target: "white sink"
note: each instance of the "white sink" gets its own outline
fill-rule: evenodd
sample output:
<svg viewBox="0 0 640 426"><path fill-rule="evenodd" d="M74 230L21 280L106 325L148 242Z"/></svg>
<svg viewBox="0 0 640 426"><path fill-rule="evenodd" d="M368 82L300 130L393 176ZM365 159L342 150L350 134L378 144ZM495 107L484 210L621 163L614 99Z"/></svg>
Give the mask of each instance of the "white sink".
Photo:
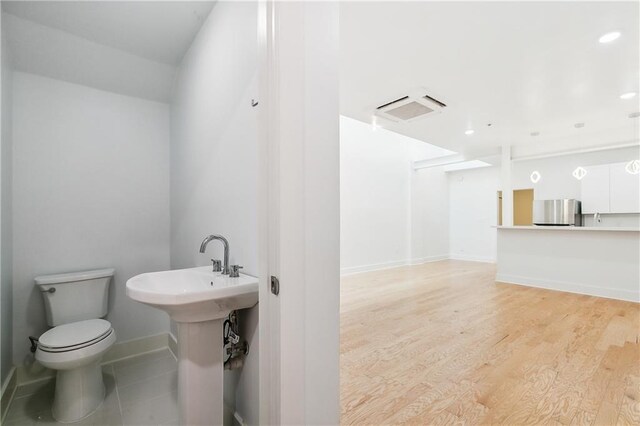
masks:
<svg viewBox="0 0 640 426"><path fill-rule="evenodd" d="M223 320L231 311L251 307L258 303L258 279L244 274L234 278L211 271L211 266L141 274L128 280L126 286L127 295L134 300L168 312L178 326L178 402L181 425L223 425L223 376L224 366L223 339Z"/></svg>
<svg viewBox="0 0 640 426"><path fill-rule="evenodd" d="M179 322L197 322L224 318L233 310L248 308L258 304L258 278L243 274L236 278L231 278L218 272L211 272L211 266L201 267L177 270L147 273L136 276L128 280L126 286L126 293L132 299L168 312L173 320Z"/></svg>

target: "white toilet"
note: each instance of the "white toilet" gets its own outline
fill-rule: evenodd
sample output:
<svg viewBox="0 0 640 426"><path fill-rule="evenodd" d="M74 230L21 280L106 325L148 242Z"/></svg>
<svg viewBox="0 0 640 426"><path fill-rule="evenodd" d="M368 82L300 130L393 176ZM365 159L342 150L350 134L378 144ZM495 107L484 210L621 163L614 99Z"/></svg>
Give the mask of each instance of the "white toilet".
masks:
<svg viewBox="0 0 640 426"><path fill-rule="evenodd" d="M107 314L109 284L115 269L103 269L90 271L36 277L35 281L44 298L48 326L54 327L39 337L36 358L40 364L57 371L55 394L52 409L52 415L58 422L69 423L78 421L88 416L100 406L105 396L105 390L100 363L103 356L115 342L116 335L109 322L101 318Z"/></svg>

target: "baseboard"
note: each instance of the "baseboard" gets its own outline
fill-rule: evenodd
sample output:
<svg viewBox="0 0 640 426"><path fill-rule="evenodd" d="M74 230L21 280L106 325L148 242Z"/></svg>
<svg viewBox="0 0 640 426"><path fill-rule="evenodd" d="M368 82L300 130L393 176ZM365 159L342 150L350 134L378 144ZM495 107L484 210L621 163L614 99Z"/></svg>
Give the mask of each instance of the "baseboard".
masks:
<svg viewBox="0 0 640 426"><path fill-rule="evenodd" d="M544 280L528 277L498 273L496 276L496 282L532 287L565 292L586 295L606 298L611 299L628 301L640 303L640 292L608 288L610 287L592 286L578 283L557 281Z"/></svg>
<svg viewBox="0 0 640 426"><path fill-rule="evenodd" d="M341 268L341 275L348 275L366 272L388 269L399 267L407 265L407 261L398 261L382 263L376 264L364 265L352 267Z"/></svg>
<svg viewBox="0 0 640 426"><path fill-rule="evenodd" d="M168 348L171 348L169 341L171 340L169 332L160 334L116 343L105 355L101 364L107 364L111 363L135 356ZM42 366L34 360L31 364L18 366L17 369L17 382L18 386L50 379L55 377L55 371L46 368Z"/></svg>
<svg viewBox="0 0 640 426"><path fill-rule="evenodd" d="M416 265L429 263L436 262L449 259L449 255L437 255L433 256L430 256L422 258L417 258L409 260L407 264L410 265Z"/></svg>
<svg viewBox="0 0 640 426"><path fill-rule="evenodd" d="M362 273L395 268L405 266L415 265L445 260L450 257L447 255L439 255L435 256L431 256L423 258L419 258L390 262L376 264L364 265L352 267L341 268L341 275L343 276Z"/></svg>
<svg viewBox="0 0 640 426"><path fill-rule="evenodd" d="M151 352L168 347L168 341L167 337L168 333L162 333L160 334L134 339L117 343L109 350L103 359L103 364L111 363L120 360L139 355L144 353Z"/></svg>
<svg viewBox="0 0 640 426"><path fill-rule="evenodd" d="M17 377L16 368L12 367L6 379L2 384L0 400L0 424L4 423L4 419L6 414L15 394L17 387Z"/></svg>
<svg viewBox="0 0 640 426"><path fill-rule="evenodd" d="M491 257L476 256L472 255L456 254L450 254L449 259L453 260L468 261L486 263L496 263L496 259Z"/></svg>

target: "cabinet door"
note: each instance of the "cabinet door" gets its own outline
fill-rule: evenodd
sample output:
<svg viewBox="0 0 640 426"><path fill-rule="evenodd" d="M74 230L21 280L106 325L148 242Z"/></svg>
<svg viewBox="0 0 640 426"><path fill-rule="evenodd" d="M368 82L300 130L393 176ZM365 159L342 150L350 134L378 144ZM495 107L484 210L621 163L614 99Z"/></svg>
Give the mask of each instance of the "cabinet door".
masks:
<svg viewBox="0 0 640 426"><path fill-rule="evenodd" d="M625 168L627 163L610 164L610 213L640 213L640 175L636 174L634 175L627 172Z"/></svg>
<svg viewBox="0 0 640 426"><path fill-rule="evenodd" d="M602 165L585 167L587 173L581 181L581 191L582 213L588 214L599 213L610 213L610 165Z"/></svg>

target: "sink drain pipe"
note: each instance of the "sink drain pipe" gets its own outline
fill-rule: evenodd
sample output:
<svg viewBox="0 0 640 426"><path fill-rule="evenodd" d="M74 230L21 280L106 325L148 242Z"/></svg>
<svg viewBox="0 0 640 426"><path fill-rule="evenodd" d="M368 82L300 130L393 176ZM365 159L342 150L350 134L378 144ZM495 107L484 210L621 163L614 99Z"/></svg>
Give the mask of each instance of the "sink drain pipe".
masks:
<svg viewBox="0 0 640 426"><path fill-rule="evenodd" d="M244 360L249 350L249 346L247 341L242 339L239 334L239 323L237 311L232 311L227 319L223 322L223 345L226 349L226 353L228 356L224 363L224 368L228 370L240 369L244 364Z"/></svg>

